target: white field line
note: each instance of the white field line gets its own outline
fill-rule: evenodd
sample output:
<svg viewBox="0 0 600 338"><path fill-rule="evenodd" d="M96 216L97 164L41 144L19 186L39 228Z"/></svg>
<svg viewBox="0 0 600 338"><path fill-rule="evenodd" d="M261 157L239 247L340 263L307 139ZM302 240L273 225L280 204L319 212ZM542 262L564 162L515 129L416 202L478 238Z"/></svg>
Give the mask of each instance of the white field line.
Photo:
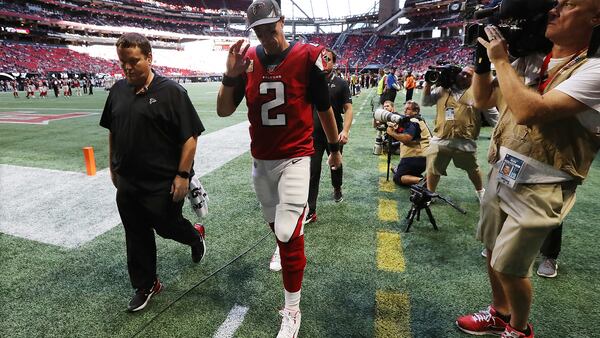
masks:
<svg viewBox="0 0 600 338"><path fill-rule="evenodd" d="M361 105L360 109L354 115L354 117L358 117L364 109L366 104L371 102L373 95L374 91L372 89L368 91L370 92L369 93L367 97L363 102ZM353 125L356 121L356 119L353 119L352 123Z"/></svg>
<svg viewBox="0 0 600 338"><path fill-rule="evenodd" d="M94 176L88 176L84 173L16 166L0 164L0 232L28 239L69 248L75 248L110 230L121 222L116 205L115 198L116 189L111 185L108 169L101 170ZM249 150L248 121L236 125L199 137L194 167L197 174L203 176L215 170ZM209 194L213 187L204 185Z"/></svg>
<svg viewBox="0 0 600 338"><path fill-rule="evenodd" d="M230 311L226 319L221 325L216 332L213 337L216 338L229 338L233 337L238 328L240 327L249 308L243 306L235 305Z"/></svg>

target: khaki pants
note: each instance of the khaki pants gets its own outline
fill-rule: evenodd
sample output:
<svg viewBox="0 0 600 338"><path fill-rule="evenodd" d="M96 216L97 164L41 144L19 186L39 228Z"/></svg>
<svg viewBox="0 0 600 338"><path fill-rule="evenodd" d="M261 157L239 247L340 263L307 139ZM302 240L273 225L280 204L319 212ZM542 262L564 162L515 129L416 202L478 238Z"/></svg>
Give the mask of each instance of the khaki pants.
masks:
<svg viewBox="0 0 600 338"><path fill-rule="evenodd" d="M547 184L518 184L513 189L497 181L498 167L493 166L488 177L488 185L480 207L480 218L477 231L477 238L483 242L488 250L492 250L491 265L494 270L505 274L529 278L532 274L532 266L545 239L550 231L558 227L574 205L576 183L570 182Z"/></svg>
<svg viewBox="0 0 600 338"><path fill-rule="evenodd" d="M455 166L470 173L478 169L476 158L476 152L467 152L441 145L434 144L430 144L427 150L427 174L431 174L439 176L447 176L446 170L451 160L452 160Z"/></svg>

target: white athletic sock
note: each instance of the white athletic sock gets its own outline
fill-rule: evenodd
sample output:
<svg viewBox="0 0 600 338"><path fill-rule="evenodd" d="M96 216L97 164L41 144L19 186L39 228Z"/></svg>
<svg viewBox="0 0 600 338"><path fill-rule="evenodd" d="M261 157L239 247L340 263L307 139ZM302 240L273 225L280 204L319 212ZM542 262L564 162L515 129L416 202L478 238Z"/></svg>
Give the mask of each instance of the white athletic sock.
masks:
<svg viewBox="0 0 600 338"><path fill-rule="evenodd" d="M482 200L485 192L485 188L480 189L482 190L476 190L476 193L480 203L481 203Z"/></svg>
<svg viewBox="0 0 600 338"><path fill-rule="evenodd" d="M285 298L285 308L288 310L296 311L300 311L299 305L300 303L301 294L301 290L300 290L296 292L289 292L286 290L284 290Z"/></svg>

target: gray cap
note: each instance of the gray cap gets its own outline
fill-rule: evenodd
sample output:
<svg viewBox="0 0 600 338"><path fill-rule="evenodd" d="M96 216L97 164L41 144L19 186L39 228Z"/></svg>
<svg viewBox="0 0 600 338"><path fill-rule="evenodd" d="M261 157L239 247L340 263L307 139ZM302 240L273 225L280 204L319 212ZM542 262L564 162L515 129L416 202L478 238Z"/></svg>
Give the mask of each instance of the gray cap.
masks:
<svg viewBox="0 0 600 338"><path fill-rule="evenodd" d="M261 25L274 23L280 20L282 16L280 6L273 0L255 0L249 7L247 11L247 30L255 27Z"/></svg>

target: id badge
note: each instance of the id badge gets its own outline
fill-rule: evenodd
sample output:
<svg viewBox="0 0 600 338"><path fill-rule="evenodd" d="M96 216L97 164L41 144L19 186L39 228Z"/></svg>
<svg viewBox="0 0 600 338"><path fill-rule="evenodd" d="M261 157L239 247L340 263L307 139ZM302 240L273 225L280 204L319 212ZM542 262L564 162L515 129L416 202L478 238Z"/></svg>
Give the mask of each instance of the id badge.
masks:
<svg viewBox="0 0 600 338"><path fill-rule="evenodd" d="M517 180L525 165L524 161L514 156L507 154L503 160L500 167L498 175L498 180L499 182L508 186L513 189Z"/></svg>
<svg viewBox="0 0 600 338"><path fill-rule="evenodd" d="M453 107L447 107L445 113L445 120L447 121L451 121L455 120L454 109Z"/></svg>

